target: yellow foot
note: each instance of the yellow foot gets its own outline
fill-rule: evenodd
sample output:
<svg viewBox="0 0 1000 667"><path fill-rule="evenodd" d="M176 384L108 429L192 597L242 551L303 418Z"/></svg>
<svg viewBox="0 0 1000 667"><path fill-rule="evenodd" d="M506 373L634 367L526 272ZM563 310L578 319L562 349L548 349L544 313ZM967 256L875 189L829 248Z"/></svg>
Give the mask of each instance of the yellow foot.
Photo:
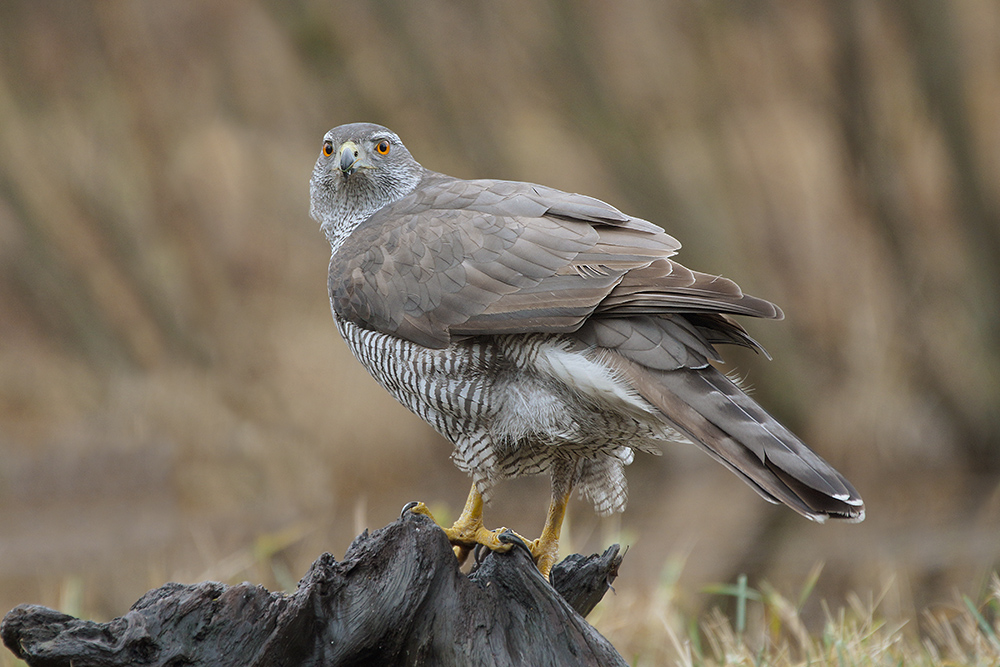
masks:
<svg viewBox="0 0 1000 667"><path fill-rule="evenodd" d="M466 560L470 552L478 545L482 545L494 551L503 552L509 551L513 545L508 541L501 541L498 537L508 529L502 528L491 530L484 527L480 514L466 512L449 528L442 528L453 547L460 564ZM416 503L409 511L425 515L435 519L424 503Z"/></svg>
<svg viewBox="0 0 1000 667"><path fill-rule="evenodd" d="M488 530L479 521L478 525L465 523L461 525L457 523L450 528L443 529L450 542L460 563L464 563L471 551L478 545L482 545L494 551L503 552L509 551L513 545L508 542L504 542L499 539L499 535L508 529L504 528Z"/></svg>
<svg viewBox="0 0 1000 667"><path fill-rule="evenodd" d="M482 545L494 551L501 552L508 552L513 546L510 538L516 536L527 546L541 574L547 579L558 558L558 530L553 530L548 524L539 538L535 540L528 540L517 534L504 528L489 530L483 526L481 511L481 501L474 495L470 495L470 504L451 528L442 528L453 548L459 563L464 563L471 551L478 545ZM423 502L409 504L403 510L425 515L436 521L430 511ZM500 538L506 532L505 539Z"/></svg>
<svg viewBox="0 0 1000 667"><path fill-rule="evenodd" d="M526 543L539 570L544 577L548 580L552 569L557 561L558 555L558 540L545 540L544 536L532 541Z"/></svg>

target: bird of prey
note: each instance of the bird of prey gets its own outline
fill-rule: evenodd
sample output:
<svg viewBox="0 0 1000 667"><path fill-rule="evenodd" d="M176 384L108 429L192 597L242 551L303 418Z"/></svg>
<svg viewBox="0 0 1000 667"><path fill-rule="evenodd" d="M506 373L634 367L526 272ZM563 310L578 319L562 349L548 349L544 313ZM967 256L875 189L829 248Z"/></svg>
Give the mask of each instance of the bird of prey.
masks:
<svg viewBox="0 0 1000 667"><path fill-rule="evenodd" d="M710 363L721 360L715 345L728 343L763 350L730 315L781 319L782 311L770 302L743 293L733 281L687 269L672 258L681 245L656 225L624 213L600 200L535 184L498 180L462 180L423 168L393 132L379 125L360 123L339 126L326 133L310 182L311 212L332 246L328 285L335 324L355 356L385 389L454 444L453 461L474 480L466 506L457 523L445 531L461 560L476 543L504 551L511 544L483 526L483 504L498 481L523 475L550 474L553 494L541 537L527 544L546 577L555 562L561 525L571 491L576 488L603 515L624 510L627 494L624 470L637 450L658 453L660 443L681 440L695 443L770 501L783 503L810 520L863 520L864 502L849 482Z"/></svg>

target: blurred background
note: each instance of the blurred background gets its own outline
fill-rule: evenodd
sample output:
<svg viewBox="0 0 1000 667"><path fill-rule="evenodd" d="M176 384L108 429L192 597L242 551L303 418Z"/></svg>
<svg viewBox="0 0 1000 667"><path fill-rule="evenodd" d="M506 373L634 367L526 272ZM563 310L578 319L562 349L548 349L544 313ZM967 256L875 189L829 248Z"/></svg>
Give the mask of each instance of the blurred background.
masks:
<svg viewBox="0 0 1000 667"><path fill-rule="evenodd" d="M620 649L663 639L627 619L661 613L666 589L673 606L691 614L714 602L703 588L739 575L794 591L822 564L816 596L836 608L848 591L881 596L886 612L908 618L959 593L977 596L1000 559L1000 9L994 0L772 2L761 0L504 3L152 2L6 2L0 8L0 614L26 601L104 620L122 614L142 593L167 581L245 580L288 589L323 550L341 558L354 535L392 522L407 500L425 500L445 522L460 511L469 483L450 463L447 443L383 392L351 357L331 322L325 283L329 246L308 214L308 180L325 131L338 124L366 120L392 127L426 167L458 176L527 180L592 195L660 225L683 242L682 263L729 277L785 309L784 322L745 322L775 360L727 349L728 366L754 388L758 399L848 477L867 501L868 519L860 525L817 525L762 501L733 475L691 447L676 446L659 458L640 455L629 471L631 504L624 515L599 520L582 500L571 505L565 550L591 553L617 541L630 547L614 594L595 622ZM487 510L487 523L539 532L548 498L547 479L508 483Z"/></svg>

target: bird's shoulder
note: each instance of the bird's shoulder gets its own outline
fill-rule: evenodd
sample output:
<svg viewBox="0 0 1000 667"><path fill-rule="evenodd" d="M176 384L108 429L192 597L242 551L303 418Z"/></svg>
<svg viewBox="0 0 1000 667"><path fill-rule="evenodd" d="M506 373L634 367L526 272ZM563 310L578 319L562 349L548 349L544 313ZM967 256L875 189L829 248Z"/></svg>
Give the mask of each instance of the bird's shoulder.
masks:
<svg viewBox="0 0 1000 667"><path fill-rule="evenodd" d="M585 195L563 191L535 183L492 179L461 179L425 169L420 181L410 193L380 209L362 223L352 236L369 237L374 231L386 228L398 228L400 224L428 226L429 227L480 223L485 215L526 221L545 218L581 223L608 225L620 228L659 236L661 243L669 243L676 250L681 246L677 241L665 235L660 227L642 219L628 215L604 201ZM448 216L448 211L462 212L461 216Z"/></svg>

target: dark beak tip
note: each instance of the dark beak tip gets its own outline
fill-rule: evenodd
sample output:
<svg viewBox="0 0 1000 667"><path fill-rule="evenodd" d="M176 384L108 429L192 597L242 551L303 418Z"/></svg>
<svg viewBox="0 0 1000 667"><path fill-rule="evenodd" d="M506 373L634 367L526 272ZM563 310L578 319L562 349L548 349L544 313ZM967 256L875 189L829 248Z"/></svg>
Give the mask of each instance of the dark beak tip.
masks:
<svg viewBox="0 0 1000 667"><path fill-rule="evenodd" d="M349 147L345 147L342 151L340 157L340 162L339 167L345 176L349 176L355 171L354 166L358 160L354 150Z"/></svg>

